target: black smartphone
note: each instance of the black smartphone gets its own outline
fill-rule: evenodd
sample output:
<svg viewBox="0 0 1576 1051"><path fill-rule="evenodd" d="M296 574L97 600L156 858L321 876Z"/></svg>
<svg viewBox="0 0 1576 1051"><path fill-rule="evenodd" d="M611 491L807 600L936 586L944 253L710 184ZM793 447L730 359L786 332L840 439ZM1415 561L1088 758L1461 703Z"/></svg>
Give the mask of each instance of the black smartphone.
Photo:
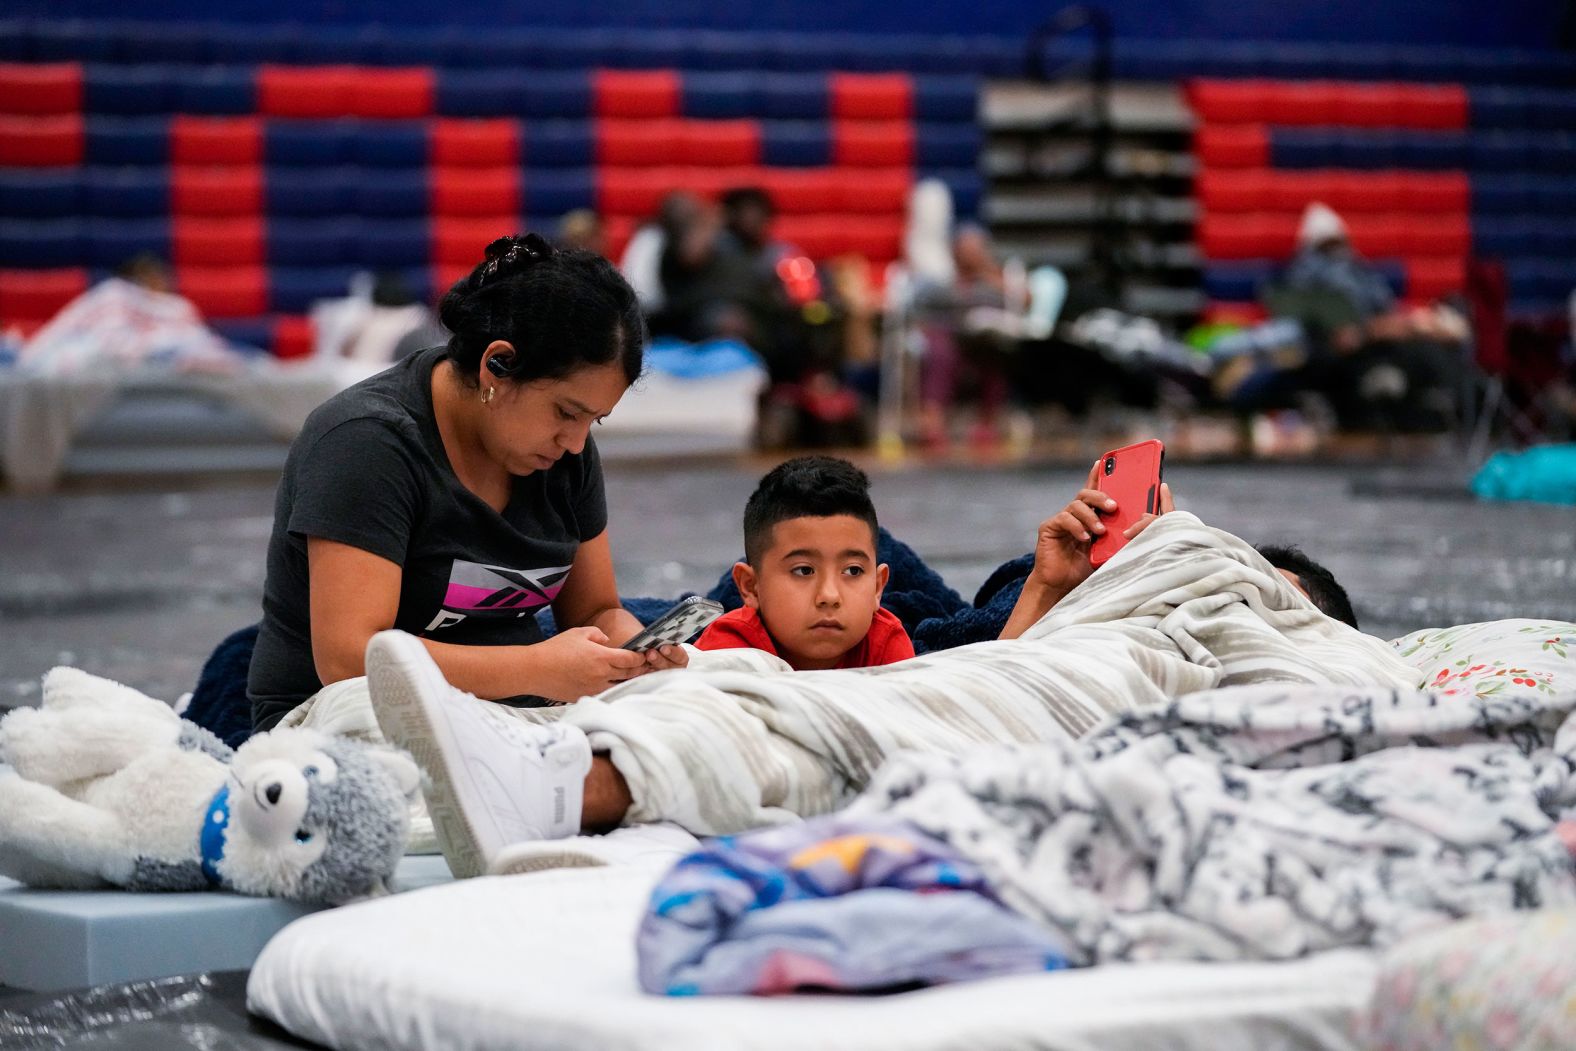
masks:
<svg viewBox="0 0 1576 1051"><path fill-rule="evenodd" d="M635 636L622 645L624 649L641 652L663 645L686 642L724 612L720 604L699 596L690 596L675 605Z"/></svg>

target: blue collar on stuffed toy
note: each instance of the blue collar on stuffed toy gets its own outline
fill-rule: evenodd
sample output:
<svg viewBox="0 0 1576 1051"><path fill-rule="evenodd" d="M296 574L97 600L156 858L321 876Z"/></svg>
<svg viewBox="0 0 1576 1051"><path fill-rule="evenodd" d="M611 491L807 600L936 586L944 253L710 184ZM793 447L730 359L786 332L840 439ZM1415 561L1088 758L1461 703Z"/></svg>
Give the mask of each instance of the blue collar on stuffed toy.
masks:
<svg viewBox="0 0 1576 1051"><path fill-rule="evenodd" d="M202 825L200 837L201 869L211 885L220 886L223 882L217 866L223 855L230 815L229 786L227 782L216 793L208 806Z"/></svg>

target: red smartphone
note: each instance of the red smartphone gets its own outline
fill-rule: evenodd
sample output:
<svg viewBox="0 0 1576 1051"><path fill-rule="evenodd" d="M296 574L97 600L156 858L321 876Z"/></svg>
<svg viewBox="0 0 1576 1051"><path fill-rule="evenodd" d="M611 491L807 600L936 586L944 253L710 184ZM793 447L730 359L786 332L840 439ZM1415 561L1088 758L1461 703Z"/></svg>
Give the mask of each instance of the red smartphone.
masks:
<svg viewBox="0 0 1576 1051"><path fill-rule="evenodd" d="M1111 558L1129 540L1121 534L1146 514L1158 513L1164 453L1162 441L1150 439L1105 453L1101 460L1099 478L1095 487L1117 502L1117 510L1100 518L1106 530L1095 537L1090 550L1090 563L1097 567Z"/></svg>

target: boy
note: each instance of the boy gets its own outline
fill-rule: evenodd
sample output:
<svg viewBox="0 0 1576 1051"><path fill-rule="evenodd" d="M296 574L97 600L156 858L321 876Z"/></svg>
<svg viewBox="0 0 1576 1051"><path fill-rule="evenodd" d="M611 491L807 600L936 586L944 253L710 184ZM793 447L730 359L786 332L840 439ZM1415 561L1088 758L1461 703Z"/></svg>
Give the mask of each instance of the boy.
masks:
<svg viewBox="0 0 1576 1051"><path fill-rule="evenodd" d="M913 646L899 619L879 605L890 569L876 561L878 522L869 494L869 477L848 461L824 456L804 456L784 462L764 476L746 504L744 516L745 561L734 564L732 575L745 606L714 621L694 644L700 649L755 648L778 655L796 670L849 669L889 664L915 656Z"/></svg>

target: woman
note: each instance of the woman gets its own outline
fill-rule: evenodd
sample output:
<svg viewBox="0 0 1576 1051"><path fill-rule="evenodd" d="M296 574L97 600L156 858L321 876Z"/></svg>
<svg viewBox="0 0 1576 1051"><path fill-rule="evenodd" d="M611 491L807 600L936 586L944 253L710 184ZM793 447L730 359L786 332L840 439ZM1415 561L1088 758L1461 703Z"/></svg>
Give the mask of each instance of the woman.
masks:
<svg viewBox="0 0 1576 1051"><path fill-rule="evenodd" d="M279 489L268 557L263 619L248 679L254 727L267 730L327 686L363 676L364 649L372 634L392 626L419 635L449 682L486 700L529 696L569 702L649 670L685 665L680 646L636 654L616 647L642 627L619 603L608 542L602 469L589 428L609 414L641 370L645 332L634 293L608 262L587 252L557 250L534 234L494 241L485 260L448 292L440 306L441 322L453 334L447 345L424 350L332 398L313 413L292 447ZM549 603L561 632L545 642L534 615Z"/></svg>

